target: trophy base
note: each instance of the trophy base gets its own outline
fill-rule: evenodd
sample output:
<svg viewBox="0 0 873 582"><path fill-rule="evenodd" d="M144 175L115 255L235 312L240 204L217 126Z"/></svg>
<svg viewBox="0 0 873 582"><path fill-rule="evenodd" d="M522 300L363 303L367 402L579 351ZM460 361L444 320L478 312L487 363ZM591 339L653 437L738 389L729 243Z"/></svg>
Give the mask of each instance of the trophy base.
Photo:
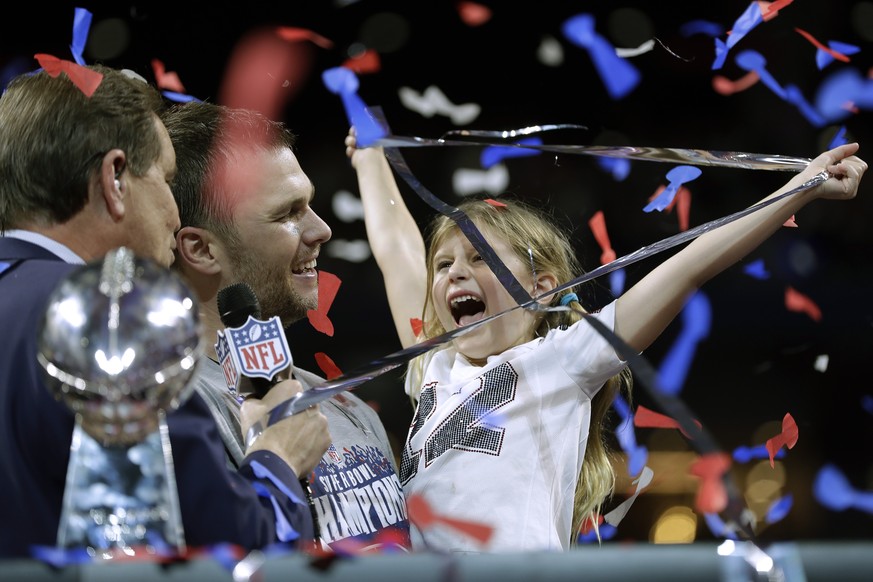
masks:
<svg viewBox="0 0 873 582"><path fill-rule="evenodd" d="M86 548L90 556L98 559L183 553L185 544L169 438L164 414L158 410L157 429L133 445L103 445L83 430L81 416L77 415L72 442L57 541L58 549Z"/></svg>

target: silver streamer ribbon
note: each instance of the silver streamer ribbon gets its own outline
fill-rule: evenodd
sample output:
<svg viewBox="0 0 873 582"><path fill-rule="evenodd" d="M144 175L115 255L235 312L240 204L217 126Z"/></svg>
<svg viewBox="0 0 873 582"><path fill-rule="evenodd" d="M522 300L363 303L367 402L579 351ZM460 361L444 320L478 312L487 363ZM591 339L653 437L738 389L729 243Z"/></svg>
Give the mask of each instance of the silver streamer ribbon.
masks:
<svg viewBox="0 0 873 582"><path fill-rule="evenodd" d="M357 369L299 393L295 397L284 402L271 412L269 424L296 413L346 390L352 389L398 367L419 355L454 339L519 308L539 308L538 300L586 282L692 240L703 234L748 215L755 211L824 182L829 178L828 172L822 172L798 187L735 213L700 225L639 249L601 266L538 297L528 299L509 309L466 326L460 327L410 347L385 356Z"/></svg>
<svg viewBox="0 0 873 582"><path fill-rule="evenodd" d="M371 145L389 148L414 147L469 146L521 148L556 153L594 156L706 166L728 167L754 170L787 171L801 171L811 162L810 158L744 152L662 147L581 145L505 143L482 142L441 138L435 139L389 135L379 139ZM466 136L502 140L551 131L573 129L585 130L586 126L567 124L531 126L514 130L498 131L459 130L446 133L445 136Z"/></svg>

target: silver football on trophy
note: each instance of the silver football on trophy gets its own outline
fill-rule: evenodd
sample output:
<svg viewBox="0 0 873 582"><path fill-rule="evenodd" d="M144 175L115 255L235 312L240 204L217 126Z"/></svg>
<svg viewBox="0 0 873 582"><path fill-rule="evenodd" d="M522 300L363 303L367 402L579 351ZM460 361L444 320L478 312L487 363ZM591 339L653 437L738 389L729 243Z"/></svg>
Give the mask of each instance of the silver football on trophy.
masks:
<svg viewBox="0 0 873 582"><path fill-rule="evenodd" d="M62 281L51 295L38 338L38 359L47 374L49 388L75 412L80 415L83 429L103 445L129 445L139 441L158 428L158 411L172 412L191 394L189 383L202 352L197 299L177 274L149 260L137 257L128 249L123 247L106 254L103 260L79 268Z"/></svg>

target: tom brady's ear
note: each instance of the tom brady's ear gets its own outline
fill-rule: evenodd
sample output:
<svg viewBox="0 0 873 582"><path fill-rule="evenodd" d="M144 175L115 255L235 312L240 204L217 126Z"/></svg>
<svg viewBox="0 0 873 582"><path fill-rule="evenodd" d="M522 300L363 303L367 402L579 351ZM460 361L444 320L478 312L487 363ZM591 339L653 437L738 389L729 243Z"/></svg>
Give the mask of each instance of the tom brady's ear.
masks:
<svg viewBox="0 0 873 582"><path fill-rule="evenodd" d="M203 228L187 226L180 229L176 235L176 246L177 260L182 262L184 266L203 274L215 274L221 272L221 262L214 252L217 244L211 232Z"/></svg>

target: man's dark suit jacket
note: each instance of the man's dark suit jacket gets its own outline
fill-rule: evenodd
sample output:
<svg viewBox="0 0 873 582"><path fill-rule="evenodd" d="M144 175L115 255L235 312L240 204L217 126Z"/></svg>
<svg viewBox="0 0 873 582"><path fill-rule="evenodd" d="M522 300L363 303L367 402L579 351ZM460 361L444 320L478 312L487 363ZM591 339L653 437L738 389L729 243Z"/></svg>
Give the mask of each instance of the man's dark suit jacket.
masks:
<svg viewBox="0 0 873 582"><path fill-rule="evenodd" d="M66 263L44 248L19 239L0 237L0 358L0 557L31 555L32 545L55 546L75 417L64 403L56 400L44 383L44 371L36 359L38 330L52 290L78 266ZM276 542L277 522L270 497L278 501L292 528L306 541L313 539L313 524L298 477L282 460L262 450L249 455L238 472L228 467L221 437L205 402L196 392L167 417L185 538L189 548L226 542L252 550ZM253 461L268 469L274 479L254 475ZM298 497L294 500L281 491L284 487ZM252 484L258 481L260 493Z"/></svg>

